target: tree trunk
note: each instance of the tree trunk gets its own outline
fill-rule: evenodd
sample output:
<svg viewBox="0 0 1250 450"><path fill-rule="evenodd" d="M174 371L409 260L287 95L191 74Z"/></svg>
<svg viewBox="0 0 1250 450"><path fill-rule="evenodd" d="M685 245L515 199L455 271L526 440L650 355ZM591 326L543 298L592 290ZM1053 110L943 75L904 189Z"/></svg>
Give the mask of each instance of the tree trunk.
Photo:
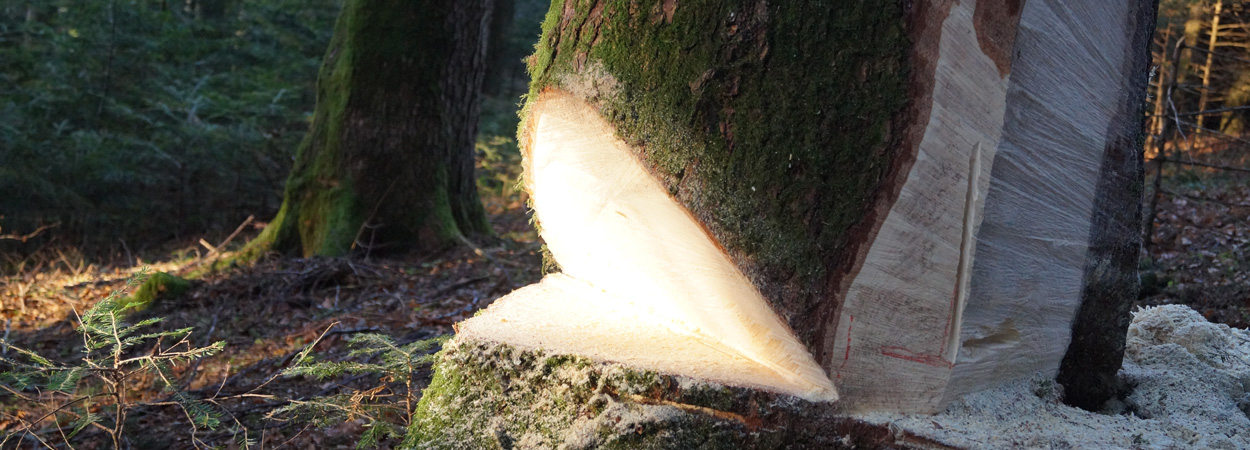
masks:
<svg viewBox="0 0 1250 450"><path fill-rule="evenodd" d="M508 49L511 31L514 25L516 10L515 0L494 0L487 60L491 62L486 67L484 90L488 95L499 95L508 91L507 78L516 65L520 64L517 59L508 60L510 53Z"/></svg>
<svg viewBox="0 0 1250 450"><path fill-rule="evenodd" d="M1169 51L1172 46L1173 25L1170 25L1162 31L1162 38L1157 59L1152 53L1152 60L1159 61L1162 65L1158 67L1156 74L1157 84L1155 88L1153 108L1148 136L1144 147L1153 147L1162 136L1162 131L1164 124L1168 118L1165 116L1167 100L1165 96L1168 82L1167 75L1172 67L1167 65L1171 60Z"/></svg>
<svg viewBox="0 0 1250 450"><path fill-rule="evenodd" d="M464 440L526 446L633 446L648 438L659 448L681 448L678 438L734 435L725 446L775 448L791 442L834 446L833 415L868 410L935 411L963 394L1040 372L1061 376L1079 404L1107 399L1123 352L1129 305L1137 291L1136 260L1140 242L1141 132L1154 4L1149 0L1115 3L1044 0L993 2L680 2L664 0L623 4L596 1L554 2L530 68L533 79L522 128L526 180L542 235L563 271L501 299L480 315L461 324L424 399L411 438L428 446Z"/></svg>
<svg viewBox="0 0 1250 450"><path fill-rule="evenodd" d="M1201 112L1207 109L1209 94L1211 87L1211 77L1214 54L1219 45L1220 27L1220 21L1223 5L1222 0L1216 0L1212 14L1205 63L1202 68L1202 82L1197 111ZM1194 121L1201 127L1206 127L1205 118L1206 114L1199 114ZM1202 130L1195 130L1195 133L1200 133Z"/></svg>
<svg viewBox="0 0 1250 450"><path fill-rule="evenodd" d="M490 233L476 189L473 152L492 0L454 1L349 0L341 12L319 76L317 105L311 130L299 148L278 215L251 245L251 251L268 249L305 255L343 255L357 248L371 252L437 248L455 243L461 234Z"/></svg>

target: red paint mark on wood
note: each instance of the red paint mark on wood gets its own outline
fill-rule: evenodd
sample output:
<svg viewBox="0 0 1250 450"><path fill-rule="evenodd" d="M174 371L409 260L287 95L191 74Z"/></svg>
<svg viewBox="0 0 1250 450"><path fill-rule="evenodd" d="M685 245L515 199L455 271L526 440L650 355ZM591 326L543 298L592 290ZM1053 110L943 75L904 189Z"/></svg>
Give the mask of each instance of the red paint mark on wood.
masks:
<svg viewBox="0 0 1250 450"><path fill-rule="evenodd" d="M935 355L917 352L901 347L883 347L881 353L886 356L902 359L940 368L952 368L954 364L946 360L940 355Z"/></svg>
<svg viewBox="0 0 1250 450"><path fill-rule="evenodd" d="M838 371L836 378L839 379L841 378L841 370L846 366L849 361L851 349L851 334L853 327L854 315L849 315L848 329L847 334L847 341L844 359L843 363L839 366Z"/></svg>
<svg viewBox="0 0 1250 450"><path fill-rule="evenodd" d="M959 295L959 286L957 282L955 287L945 324L940 348L937 354L918 352L904 347L898 346L882 347L881 354L887 356L906 360L941 368L952 368L954 363L946 360L945 356L947 349L947 342L951 332L951 326ZM848 357L849 355L849 342L848 344Z"/></svg>

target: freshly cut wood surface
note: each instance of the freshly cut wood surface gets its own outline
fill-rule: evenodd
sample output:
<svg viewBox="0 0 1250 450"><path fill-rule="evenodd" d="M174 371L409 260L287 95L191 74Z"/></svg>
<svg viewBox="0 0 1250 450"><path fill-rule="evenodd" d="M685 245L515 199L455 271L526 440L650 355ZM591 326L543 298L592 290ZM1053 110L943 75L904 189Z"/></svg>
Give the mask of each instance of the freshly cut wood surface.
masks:
<svg viewBox="0 0 1250 450"><path fill-rule="evenodd" d="M985 199L1002 130L1008 82L992 58L979 50L974 24L975 5L970 1L953 5L941 25L931 97L931 109L917 155L898 196L880 228L844 297L836 332L828 336L836 354L843 356L830 367L839 383L859 408L933 408L939 400L959 351L962 313L968 299L969 284Z"/></svg>
<svg viewBox="0 0 1250 450"><path fill-rule="evenodd" d="M561 274L551 274L539 283L525 287L497 300L486 312L459 324L459 339L506 343L517 348L588 357L595 360L617 362L638 368L725 384L793 395L813 401L836 400L836 395L827 380L807 380L781 368L771 360L756 361L718 343L707 336L694 334L648 312L638 304L605 292L583 281Z"/></svg>
<svg viewBox="0 0 1250 450"><path fill-rule="evenodd" d="M1149 29L1147 6L1133 2L1003 2L990 7L983 1L954 3L942 22L932 94L932 107L916 161L846 294L831 342L842 359L829 365L849 408L933 411L964 394L1039 372L1054 377L1067 351L1078 311L1086 302L1129 305L1135 268L1116 254L1136 249L1130 228L1137 223L1134 177L1141 167L1133 158L1144 70L1144 31ZM1121 352L1128 310L1097 319L1106 323L1100 334L1119 338ZM997 35L1011 37L1005 53L994 51L990 23L998 27ZM1119 366L1113 338L1105 344L1111 377ZM1118 288L1091 296L1089 285L1100 283L1100 275ZM1120 200L1098 203L1100 197Z"/></svg>
<svg viewBox="0 0 1250 450"><path fill-rule="evenodd" d="M513 293L459 328L467 336L628 363L672 374L695 376L735 385L761 387L815 400L836 400L836 392L821 368L719 246L683 207L675 202L592 107L567 93L545 92L529 109L534 129L527 150L524 175L542 234L564 273L550 276L542 284Z"/></svg>
<svg viewBox="0 0 1250 450"><path fill-rule="evenodd" d="M648 3L637 8L598 2L554 6L531 68L534 78L521 135L527 181L543 236L565 275L603 293L579 294L564 281L511 296L461 329L476 339L564 348L568 352L815 399L835 399L840 411L934 412L961 395L1039 372L1051 377L1067 366L1066 388L1095 405L1108 398L1123 349L1128 305L1136 289L1135 263L1141 162L1137 147L1148 35L1153 22L1152 2L933 0L883 6L851 1L820 8L801 2L703 5ZM670 355L695 342L714 350L687 360ZM629 317L599 337L593 324L610 315ZM727 376L733 357L748 361L738 378ZM569 331L552 323L565 300ZM668 345L643 345L668 334L678 341ZM548 331L525 333L525 323L540 324ZM540 315L523 312L531 302Z"/></svg>

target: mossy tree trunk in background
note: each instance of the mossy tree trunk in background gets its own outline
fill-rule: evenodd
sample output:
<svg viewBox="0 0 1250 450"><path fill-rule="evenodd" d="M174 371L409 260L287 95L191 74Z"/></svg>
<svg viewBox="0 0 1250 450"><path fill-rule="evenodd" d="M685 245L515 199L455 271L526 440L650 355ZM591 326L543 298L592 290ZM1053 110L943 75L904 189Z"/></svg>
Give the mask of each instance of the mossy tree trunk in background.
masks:
<svg viewBox="0 0 1250 450"><path fill-rule="evenodd" d="M493 0L347 0L341 12L318 79L317 104L311 129L298 151L280 212L247 250L251 255L267 250L300 255L343 255L362 248L374 252L440 248L457 242L460 236L491 232L476 190L473 152L491 11Z"/></svg>
<svg viewBox="0 0 1250 450"><path fill-rule="evenodd" d="M838 415L877 410L935 412L961 395L1041 372L1054 376L1062 369L1078 404L1096 404L1110 396L1124 345L1128 306L1135 296L1141 175L1140 134L1153 1L827 1L554 1L530 66L532 81L521 129L526 181L541 232L562 272L507 296L458 328L422 401L407 444L421 447L584 448L821 448L852 444ZM864 429L859 437L887 435L874 445L909 444L905 435Z"/></svg>

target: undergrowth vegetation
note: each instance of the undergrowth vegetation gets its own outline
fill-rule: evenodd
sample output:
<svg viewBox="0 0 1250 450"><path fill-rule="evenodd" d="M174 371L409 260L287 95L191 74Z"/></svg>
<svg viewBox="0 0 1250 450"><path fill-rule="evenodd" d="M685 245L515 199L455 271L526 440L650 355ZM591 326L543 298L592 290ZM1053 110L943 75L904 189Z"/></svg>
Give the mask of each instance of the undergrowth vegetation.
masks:
<svg viewBox="0 0 1250 450"><path fill-rule="evenodd" d="M0 234L28 231L57 222L56 234L75 237L73 244L85 246L114 246L122 239L158 242L190 233L232 228L250 214L269 217L276 208L293 152L306 129L314 101L315 77L342 0L280 0L204 1L35 0L0 4L0 190Z"/></svg>
<svg viewBox="0 0 1250 450"><path fill-rule="evenodd" d="M81 337L80 357L48 355L17 346L0 337L0 390L12 398L0 404L0 448L74 448L75 444L111 442L111 448L152 448L157 442L172 443L172 437L143 436L147 432L127 418L135 410L147 415L162 408L176 408L187 425L178 430L193 448L220 448L223 436L237 448L265 448L262 430L272 427L329 427L354 423L362 427L355 448L372 448L404 438L426 381L420 370L429 366L448 336L402 342L380 333L359 333L346 339L347 353L337 356L313 355L313 350L340 323L336 322L290 359L290 367L274 372L241 393L223 394L224 381L215 389L191 389L188 366L196 366L226 349L227 343L220 340L204 346L193 344L191 327L161 329L162 316L142 317L125 294L148 281L147 271L140 271L118 289L78 316L75 329ZM328 391L310 396L293 396L274 386L276 379L344 380L341 392ZM239 401L261 401L272 410L260 417L245 412ZM359 387L346 386L359 380Z"/></svg>
<svg viewBox="0 0 1250 450"><path fill-rule="evenodd" d="M364 429L355 448L374 448L381 441L390 438L403 439L413 418L421 388L415 375L420 367L434 363L434 352L451 336L445 336L402 344L388 336L372 333L355 335L346 341L350 350L346 357L358 360L318 360L309 353L315 343L297 357L294 366L283 371L284 376L305 376L321 380L334 379L345 375L374 376L379 381L368 388L291 402L287 405L270 413L271 418L308 423L322 427L359 419L364 421Z"/></svg>
<svg viewBox="0 0 1250 450"><path fill-rule="evenodd" d="M114 448L123 448L128 411L141 406L177 406L190 421L192 440L201 428L213 429L221 425L220 412L209 404L192 398L185 393L172 367L214 355L224 349L226 342L220 341L198 348L190 340L191 328L151 332L148 328L162 321L158 316L129 323L127 319L135 304L124 301L121 291L116 291L87 310L78 319L78 328L82 338L81 358L67 362L56 362L53 357L12 345L0 338L6 356L11 349L15 357L0 356L0 387L26 403L32 413L14 416L21 424L14 432L0 432L0 448L11 442L18 447L50 446L49 440L54 433L67 443L86 428L93 427L107 434ZM155 381L167 395L163 401L142 401L132 396L133 385L146 378ZM129 279L125 289L133 288L146 278L142 273Z"/></svg>

